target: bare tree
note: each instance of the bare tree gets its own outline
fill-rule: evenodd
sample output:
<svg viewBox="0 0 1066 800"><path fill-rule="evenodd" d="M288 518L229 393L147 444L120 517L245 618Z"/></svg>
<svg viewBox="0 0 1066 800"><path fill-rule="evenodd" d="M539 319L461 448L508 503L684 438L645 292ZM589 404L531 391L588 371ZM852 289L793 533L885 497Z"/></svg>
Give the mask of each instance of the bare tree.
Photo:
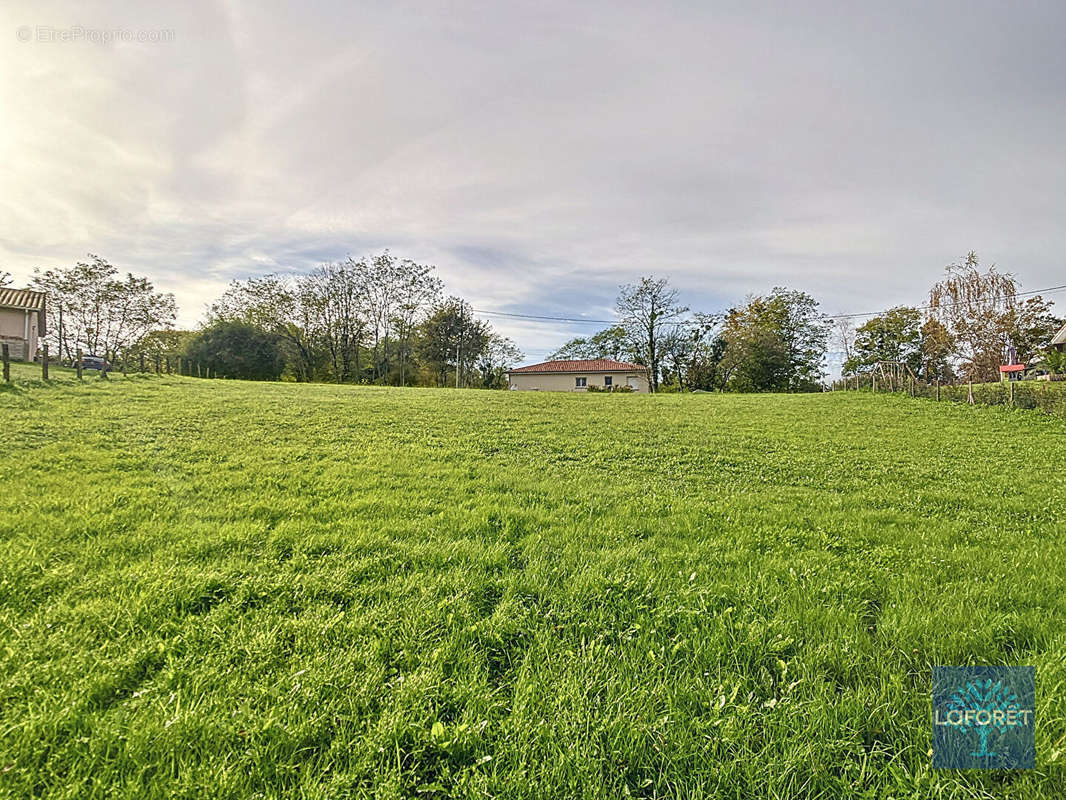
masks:
<svg viewBox="0 0 1066 800"><path fill-rule="evenodd" d="M831 341L843 353L842 365L848 365L853 360L856 337L856 329L850 318L838 317L832 321L831 332Z"/></svg>
<svg viewBox="0 0 1066 800"><path fill-rule="evenodd" d="M0 288L2 288L10 285L13 283L13 279L11 273L6 271L0 271Z"/></svg>
<svg viewBox="0 0 1066 800"><path fill-rule="evenodd" d="M666 278L642 277L637 283L622 286L616 304L617 311L621 322L633 344L633 348L649 369L652 392L658 391L662 353L668 328L681 320L688 309L678 303L678 292L670 287Z"/></svg>

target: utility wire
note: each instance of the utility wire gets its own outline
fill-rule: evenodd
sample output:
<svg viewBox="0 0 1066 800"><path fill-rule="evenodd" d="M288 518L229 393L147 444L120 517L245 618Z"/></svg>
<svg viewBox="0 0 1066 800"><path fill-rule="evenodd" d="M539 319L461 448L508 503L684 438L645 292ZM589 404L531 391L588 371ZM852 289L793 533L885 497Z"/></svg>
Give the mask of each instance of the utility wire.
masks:
<svg viewBox="0 0 1066 800"><path fill-rule="evenodd" d="M524 320L577 323L617 325L622 321L617 319L612 320L585 318L575 318L537 315L506 312L474 308L474 312L488 316L492 316ZM892 309L885 309L881 311L828 315L822 317L827 320L846 319L878 316ZM1066 290L1066 284L1047 288L1015 293L1009 296L1013 298L1041 294L1047 294ZM928 304L915 307L919 310L929 310L935 308L946 308L965 304L969 301L960 301L955 303L945 303L934 306ZM683 325L683 322L666 322L661 325Z"/></svg>

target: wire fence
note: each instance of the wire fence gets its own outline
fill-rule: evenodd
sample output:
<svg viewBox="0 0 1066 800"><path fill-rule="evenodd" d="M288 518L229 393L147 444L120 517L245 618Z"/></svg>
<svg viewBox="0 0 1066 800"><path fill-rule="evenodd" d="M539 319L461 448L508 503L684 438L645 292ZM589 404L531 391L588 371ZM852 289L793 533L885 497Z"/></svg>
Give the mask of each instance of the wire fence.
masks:
<svg viewBox="0 0 1066 800"><path fill-rule="evenodd" d="M861 391L890 394L899 393L929 400L989 406L1000 406L1039 410L1049 414L1066 417L1066 375L1051 376L1046 380L1003 381L998 383L942 382L925 382L908 375L882 375L866 373L841 378L826 387L831 391Z"/></svg>

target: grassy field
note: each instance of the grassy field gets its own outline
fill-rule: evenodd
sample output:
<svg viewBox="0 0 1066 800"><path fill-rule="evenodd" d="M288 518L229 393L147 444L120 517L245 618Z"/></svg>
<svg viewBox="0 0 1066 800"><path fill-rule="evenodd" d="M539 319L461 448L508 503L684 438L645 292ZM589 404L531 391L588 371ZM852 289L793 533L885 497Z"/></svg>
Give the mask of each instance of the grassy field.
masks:
<svg viewBox="0 0 1066 800"><path fill-rule="evenodd" d="M797 396L626 396L383 389L122 377L0 391L0 792L13 797L590 797L1055 797L1066 790L1066 541L1066 421L1036 413L852 393ZM1037 770L1022 772L934 772L930 765L930 667L966 663L1033 664L1037 675Z"/></svg>

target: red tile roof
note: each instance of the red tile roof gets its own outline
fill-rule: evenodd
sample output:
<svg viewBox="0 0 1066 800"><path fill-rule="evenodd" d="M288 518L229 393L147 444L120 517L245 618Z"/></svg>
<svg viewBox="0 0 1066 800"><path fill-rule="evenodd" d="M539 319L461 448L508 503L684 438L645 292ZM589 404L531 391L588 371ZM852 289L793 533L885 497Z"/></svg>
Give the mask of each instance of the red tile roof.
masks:
<svg viewBox="0 0 1066 800"><path fill-rule="evenodd" d="M1002 365L998 368L1000 372L1014 372L1023 371L1026 369L1026 365L1022 364L1012 364L1010 365Z"/></svg>
<svg viewBox="0 0 1066 800"><path fill-rule="evenodd" d="M570 373L577 372L646 371L646 367L642 365L608 359L591 359L587 360L562 360L550 361L510 370L510 374L535 373Z"/></svg>

